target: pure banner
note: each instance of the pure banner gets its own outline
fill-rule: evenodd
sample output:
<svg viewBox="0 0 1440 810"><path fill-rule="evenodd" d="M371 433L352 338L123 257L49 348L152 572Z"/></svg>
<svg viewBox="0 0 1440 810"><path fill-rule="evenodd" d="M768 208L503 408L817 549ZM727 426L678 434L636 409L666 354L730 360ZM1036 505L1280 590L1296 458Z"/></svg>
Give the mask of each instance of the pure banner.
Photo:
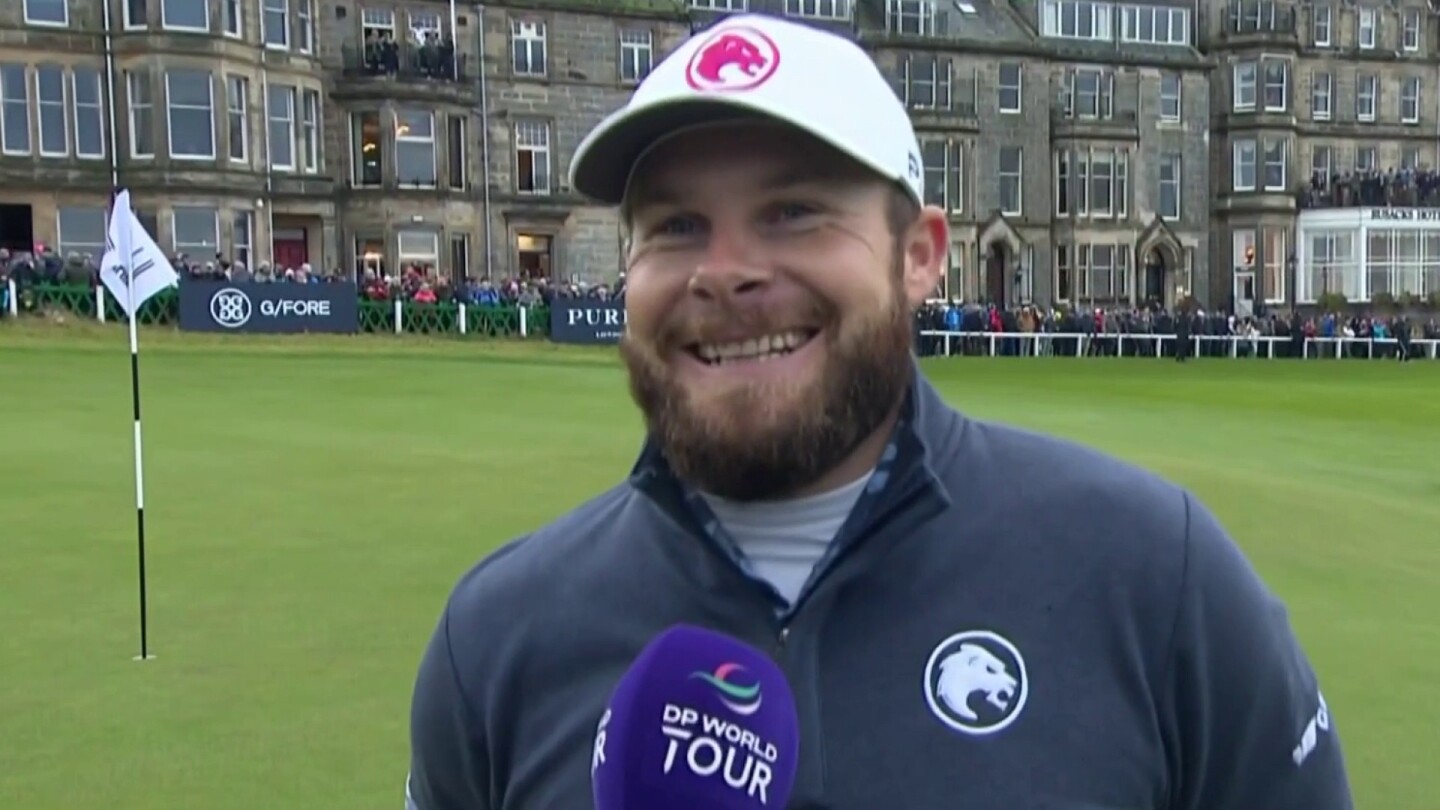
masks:
<svg viewBox="0 0 1440 810"><path fill-rule="evenodd" d="M564 299L556 298L551 305L550 324L551 340L558 343L585 344L593 345L618 343L626 324L626 314L623 301L587 299Z"/></svg>
<svg viewBox="0 0 1440 810"><path fill-rule="evenodd" d="M183 280L180 285L180 325L182 330L209 332L268 333L355 333L358 329L358 285L353 282L328 282L316 284L247 282L240 283L200 280Z"/></svg>

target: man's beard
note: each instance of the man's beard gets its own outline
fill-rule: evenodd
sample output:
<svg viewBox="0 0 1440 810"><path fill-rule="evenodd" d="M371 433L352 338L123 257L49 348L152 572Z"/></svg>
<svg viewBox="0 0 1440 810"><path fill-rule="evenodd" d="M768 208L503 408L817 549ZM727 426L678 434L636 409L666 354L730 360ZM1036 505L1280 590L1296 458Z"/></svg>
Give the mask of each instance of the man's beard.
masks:
<svg viewBox="0 0 1440 810"><path fill-rule="evenodd" d="M620 342L620 353L628 368L631 395L645 417L648 430L678 477L708 494L736 501L780 500L813 483L843 461L893 413L911 379L912 323L901 282L903 256L896 256L892 270L891 304L882 312L861 316L844 331L833 311L815 340L827 340L817 387L796 392L792 382L745 385L724 395L724 402L709 402L699 411L653 344L641 344L627 333ZM742 320L737 314L726 323Z"/></svg>

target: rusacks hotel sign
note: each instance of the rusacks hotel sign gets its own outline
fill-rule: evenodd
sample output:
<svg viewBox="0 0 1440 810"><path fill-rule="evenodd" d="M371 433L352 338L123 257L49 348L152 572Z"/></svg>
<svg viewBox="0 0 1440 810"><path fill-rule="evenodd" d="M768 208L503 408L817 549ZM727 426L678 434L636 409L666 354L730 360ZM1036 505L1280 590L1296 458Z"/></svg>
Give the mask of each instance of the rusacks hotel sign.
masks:
<svg viewBox="0 0 1440 810"><path fill-rule="evenodd" d="M1372 208L1367 210L1366 220L1373 222L1394 221L1409 221L1440 222L1440 208Z"/></svg>

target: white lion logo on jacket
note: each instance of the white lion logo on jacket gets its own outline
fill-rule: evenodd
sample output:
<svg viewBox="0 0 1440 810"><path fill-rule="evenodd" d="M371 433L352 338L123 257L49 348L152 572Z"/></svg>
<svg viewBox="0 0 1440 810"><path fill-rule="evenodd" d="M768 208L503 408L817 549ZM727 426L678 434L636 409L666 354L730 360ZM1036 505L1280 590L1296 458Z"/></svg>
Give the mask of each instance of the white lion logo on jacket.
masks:
<svg viewBox="0 0 1440 810"><path fill-rule="evenodd" d="M947 656L940 664L940 674L936 691L942 700L959 716L970 722L978 721L978 716L969 706L969 697L978 692L985 693L987 701L1001 711L1007 710L1018 686L1018 680L1008 673L1004 662L979 645L967 643L961 645L958 651Z"/></svg>

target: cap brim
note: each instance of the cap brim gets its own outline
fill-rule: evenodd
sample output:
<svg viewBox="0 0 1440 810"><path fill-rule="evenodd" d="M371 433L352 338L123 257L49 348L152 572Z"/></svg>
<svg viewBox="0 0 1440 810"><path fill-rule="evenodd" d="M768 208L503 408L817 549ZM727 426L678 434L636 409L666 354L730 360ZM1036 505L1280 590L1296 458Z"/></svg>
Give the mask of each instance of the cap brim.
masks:
<svg viewBox="0 0 1440 810"><path fill-rule="evenodd" d="M574 154L571 179L574 190L603 204L618 205L622 202L635 165L647 153L671 136L700 127L734 121L757 121L776 122L810 131L796 123L738 100L713 98L688 98L654 104L643 109L619 111L592 131Z"/></svg>

